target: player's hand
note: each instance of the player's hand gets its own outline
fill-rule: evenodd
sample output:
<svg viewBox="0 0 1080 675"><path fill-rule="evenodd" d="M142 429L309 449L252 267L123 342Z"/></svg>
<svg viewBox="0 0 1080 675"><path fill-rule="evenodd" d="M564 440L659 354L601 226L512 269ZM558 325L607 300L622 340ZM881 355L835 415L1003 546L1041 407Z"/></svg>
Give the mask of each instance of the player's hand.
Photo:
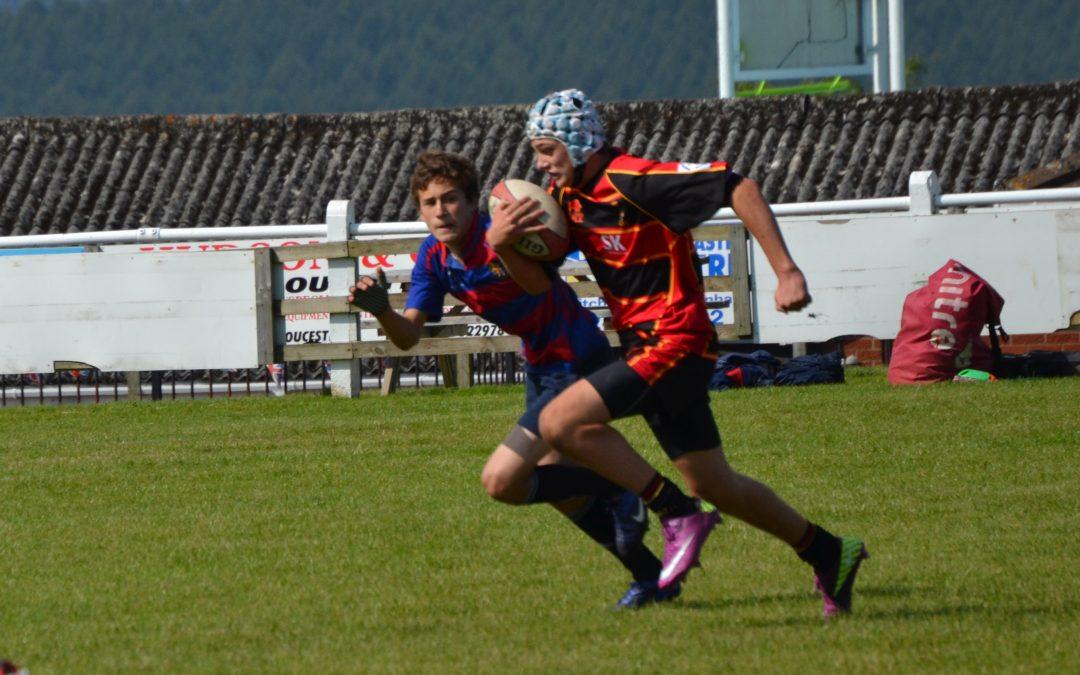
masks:
<svg viewBox="0 0 1080 675"><path fill-rule="evenodd" d="M498 204L491 215L492 221L486 234L487 242L494 248L498 249L511 247L527 234L541 230L546 227L540 220L544 213L542 208L537 200L530 198L510 202L505 202Z"/></svg>
<svg viewBox="0 0 1080 675"><path fill-rule="evenodd" d="M811 303L812 299L808 290L805 277L798 268L778 275L778 285L774 297L776 309L784 313L799 311Z"/></svg>
<svg viewBox="0 0 1080 675"><path fill-rule="evenodd" d="M376 278L368 276L361 277L354 285L349 287L348 301L377 317L390 309L388 293L389 284L381 267L376 270Z"/></svg>

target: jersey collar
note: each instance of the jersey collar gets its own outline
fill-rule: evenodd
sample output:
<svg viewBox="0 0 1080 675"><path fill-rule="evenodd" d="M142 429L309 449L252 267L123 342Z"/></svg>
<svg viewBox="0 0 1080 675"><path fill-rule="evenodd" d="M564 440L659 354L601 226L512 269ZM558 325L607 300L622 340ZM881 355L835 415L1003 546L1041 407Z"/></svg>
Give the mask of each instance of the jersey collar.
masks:
<svg viewBox="0 0 1080 675"><path fill-rule="evenodd" d="M573 187L566 189L567 194L574 193L585 195L590 194L604 177L607 169L614 160L619 156L625 154L625 150L611 146L609 146L599 152L604 154L604 161L587 183L579 187Z"/></svg>
<svg viewBox="0 0 1080 675"><path fill-rule="evenodd" d="M467 235L466 242L461 252L461 258L448 250L446 265L463 269L474 266L478 263L486 262L486 256L484 252L485 237L488 219L484 217L477 210Z"/></svg>

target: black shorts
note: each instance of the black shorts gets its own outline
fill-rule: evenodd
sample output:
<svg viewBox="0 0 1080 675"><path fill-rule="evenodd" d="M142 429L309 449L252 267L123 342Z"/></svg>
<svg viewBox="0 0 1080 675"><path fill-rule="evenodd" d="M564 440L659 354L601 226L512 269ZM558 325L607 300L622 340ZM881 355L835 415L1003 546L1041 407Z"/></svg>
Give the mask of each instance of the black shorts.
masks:
<svg viewBox="0 0 1080 675"><path fill-rule="evenodd" d="M686 354L651 385L625 361L617 361L593 373L586 378L595 388L605 403L613 419L642 414L667 456L673 459L690 452L720 448L721 440L709 403L708 388L715 360L693 354Z"/></svg>

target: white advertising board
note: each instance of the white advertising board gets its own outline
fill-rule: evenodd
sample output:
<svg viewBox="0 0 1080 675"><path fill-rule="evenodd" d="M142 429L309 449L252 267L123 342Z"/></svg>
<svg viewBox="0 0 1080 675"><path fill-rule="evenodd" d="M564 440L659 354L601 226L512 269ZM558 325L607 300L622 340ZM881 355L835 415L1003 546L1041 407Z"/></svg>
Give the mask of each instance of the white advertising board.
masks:
<svg viewBox="0 0 1080 675"><path fill-rule="evenodd" d="M166 254L96 253L0 257L0 373L50 372L57 362L83 363L105 371L238 368L257 367L272 360L270 288L259 281L269 279L269 255L249 251L232 255L175 256Z"/></svg>
<svg viewBox="0 0 1080 675"><path fill-rule="evenodd" d="M903 301L908 293L926 284L928 276L953 258L986 279L1005 299L1001 325L1009 334L1046 333L1068 327L1071 315L1080 309L1080 209L1042 207L932 215L886 214L781 219L781 227L791 252L807 278L814 302L802 312L787 314L775 312L773 298L777 280L759 247L753 247L755 340L764 343L818 342L844 335L865 335L883 339L894 339L899 329Z"/></svg>
<svg viewBox="0 0 1080 675"><path fill-rule="evenodd" d="M282 263L281 274L273 274L275 297L292 300L345 294L346 289L330 289L327 261L323 259L306 259ZM107 250L115 252L142 253L200 253L220 251L238 251L323 243L323 239L283 239L233 240L176 244L138 244L108 246ZM285 345L321 343L329 341L329 314L325 313L287 315L278 331ZM360 273L372 273L380 266L387 272L407 273L412 268L416 255L373 255L360 257L357 262ZM376 339L376 329L366 329L362 339Z"/></svg>

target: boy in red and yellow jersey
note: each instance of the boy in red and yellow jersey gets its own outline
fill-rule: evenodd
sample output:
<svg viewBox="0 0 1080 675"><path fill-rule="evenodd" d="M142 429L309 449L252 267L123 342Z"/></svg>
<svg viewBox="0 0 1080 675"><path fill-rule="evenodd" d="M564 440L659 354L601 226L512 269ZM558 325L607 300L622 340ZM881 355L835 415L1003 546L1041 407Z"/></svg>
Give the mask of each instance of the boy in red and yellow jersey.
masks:
<svg viewBox="0 0 1080 675"><path fill-rule="evenodd" d="M718 349L715 330L708 317L698 261L690 230L725 206L731 206L754 236L778 278L776 310L798 311L811 302L804 276L791 257L770 208L754 181L731 172L726 163L688 164L656 161L632 156L607 144L602 123L592 103L579 90L566 90L543 97L530 112L527 130L538 168L550 178L552 192L567 213L574 243L583 252L602 291L625 350L624 359L599 369L562 392L542 411L540 423L542 438L622 486L639 494L652 509L668 482L646 463L608 423L623 416L642 415L694 494L730 514L789 543L814 569L826 616L850 610L852 585L866 551L860 539L835 536L810 522L763 484L734 470L726 460L708 400L708 384ZM699 549L719 517L711 512L660 513L667 547L660 587L680 581L698 561Z"/></svg>

